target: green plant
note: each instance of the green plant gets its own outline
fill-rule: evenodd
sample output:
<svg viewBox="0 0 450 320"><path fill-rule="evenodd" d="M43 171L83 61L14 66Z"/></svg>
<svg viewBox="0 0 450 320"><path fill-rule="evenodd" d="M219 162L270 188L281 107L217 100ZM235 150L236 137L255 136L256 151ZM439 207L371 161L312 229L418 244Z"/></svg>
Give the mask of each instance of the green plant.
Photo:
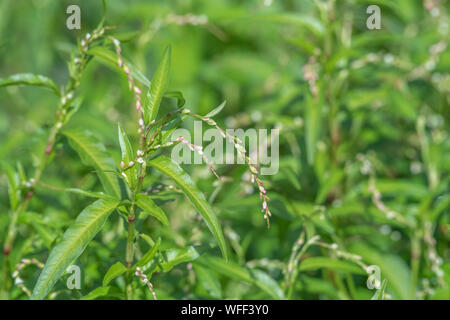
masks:
<svg viewBox="0 0 450 320"><path fill-rule="evenodd" d="M21 7L12 0L2 0L0 8L0 87L0 127L0 230L2 245L0 284L2 298L28 299L35 285L33 298L66 299L267 299L449 299L449 154L449 12L445 2L428 1L302 0L272 1L115 1L108 4L108 24L121 27L96 26L101 2L81 0L82 12L90 11L82 30L95 30L88 35L53 27L65 8L63 2L40 2ZM223 128L280 129L279 173L261 178L245 156L246 166L207 166L175 166L166 155L178 143L198 154L203 150L186 139L170 140L176 128L192 129L191 118L219 131L243 153L245 143L227 135ZM367 7L374 4L381 7L382 29L366 29ZM71 263L82 267L82 288L69 289L70 273L65 270ZM62 62L67 56L70 64L66 85ZM272 224L269 230L258 211L262 203L265 219ZM35 73L6 77L27 69ZM24 21L11 19L20 13ZM170 42L172 49L161 50ZM131 112L130 100L137 109ZM154 74L151 82L145 74Z"/></svg>

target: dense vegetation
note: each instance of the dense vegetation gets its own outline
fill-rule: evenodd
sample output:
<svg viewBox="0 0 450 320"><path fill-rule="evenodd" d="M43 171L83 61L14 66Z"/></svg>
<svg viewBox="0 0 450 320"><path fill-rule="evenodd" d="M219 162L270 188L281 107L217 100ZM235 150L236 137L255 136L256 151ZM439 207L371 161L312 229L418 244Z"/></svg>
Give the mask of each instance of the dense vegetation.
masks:
<svg viewBox="0 0 450 320"><path fill-rule="evenodd" d="M3 250L0 267L0 299L12 299L304 299L450 299L450 215L450 90L449 1L313 0L238 0L108 1L77 1L81 9L81 31L66 28L68 1L0 1L0 240ZM279 129L279 172L274 175L259 175L254 165L178 165L169 158L172 146L183 143L198 153L202 149L182 139L171 140L171 134L177 127L192 130L195 119L212 128ZM381 7L381 29L369 30L366 25L368 5ZM73 264L81 269L80 289L74 277ZM227 137L241 153L246 148L234 137Z"/></svg>

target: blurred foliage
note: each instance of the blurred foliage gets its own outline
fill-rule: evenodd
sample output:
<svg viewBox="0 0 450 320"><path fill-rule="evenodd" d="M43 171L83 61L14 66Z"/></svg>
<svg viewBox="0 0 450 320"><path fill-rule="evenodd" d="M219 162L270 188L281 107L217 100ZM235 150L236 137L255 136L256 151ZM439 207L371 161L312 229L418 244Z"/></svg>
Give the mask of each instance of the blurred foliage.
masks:
<svg viewBox="0 0 450 320"><path fill-rule="evenodd" d="M407 299L450 299L449 225L450 199L450 96L449 1L307 0L262 1L203 0L137 1L107 1L106 25L116 27L108 32L122 42L122 55L150 80L168 44L173 48L169 89L182 91L188 108L203 116L226 99L226 107L215 118L223 128L280 128L280 169L276 175L264 177L273 215L269 230L261 216L257 190L251 184L244 166L216 166L226 182L219 183L206 166L184 166L214 208L228 243L230 259L225 263L211 234L184 196L168 188L171 182L154 171L144 181L145 188L152 187L152 198L168 215L169 223L166 227L150 216L137 220L136 257L138 261L149 251L155 264L147 273L159 299L203 299L207 298L262 299L361 299L380 298ZM80 212L93 201L80 194L53 190L45 186L102 191L100 181L89 166L84 165L66 138L59 138L51 164L46 167L26 213L18 218L16 241L7 260L2 254L2 265L9 275L0 279L3 297L28 299L24 288L33 289L40 271L38 266L24 268L15 284L9 278L23 258L45 262L50 251ZM96 28L103 14L102 1L80 0L82 30L66 29L66 9L73 1L0 1L0 79L19 73L43 74L64 86L69 76L67 65L79 39ZM28 86L0 88L0 158L3 164L0 185L0 241L4 242L12 214L7 175L12 175L19 186L29 181L55 120L58 100L48 89ZM106 147L118 165L121 156L116 132L119 121L135 146L138 140L137 117L126 77L94 57L86 68L77 91L84 99L67 128L89 129ZM125 282L119 262L124 263L127 221L116 212L75 262L82 270L81 290L66 288L67 273L56 283L51 299L105 298L124 298ZM367 7L372 4L380 5L382 30L367 30ZM369 289L366 284L370 265L379 266L383 285L379 291ZM150 291L135 276L133 299L154 299ZM177 108L173 99L163 99L160 115ZM192 120L182 124L192 130Z"/></svg>

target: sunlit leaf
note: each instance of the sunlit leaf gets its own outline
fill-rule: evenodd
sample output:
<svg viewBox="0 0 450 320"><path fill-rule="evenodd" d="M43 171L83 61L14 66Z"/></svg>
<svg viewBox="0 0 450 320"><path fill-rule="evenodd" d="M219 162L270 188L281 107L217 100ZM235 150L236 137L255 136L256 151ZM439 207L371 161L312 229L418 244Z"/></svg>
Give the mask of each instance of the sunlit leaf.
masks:
<svg viewBox="0 0 450 320"><path fill-rule="evenodd" d="M49 89L53 92L58 96L60 96L58 86L50 78L40 75L33 74L27 73L19 74L13 75L7 78L0 78L0 87L18 85L39 86L44 87Z"/></svg>

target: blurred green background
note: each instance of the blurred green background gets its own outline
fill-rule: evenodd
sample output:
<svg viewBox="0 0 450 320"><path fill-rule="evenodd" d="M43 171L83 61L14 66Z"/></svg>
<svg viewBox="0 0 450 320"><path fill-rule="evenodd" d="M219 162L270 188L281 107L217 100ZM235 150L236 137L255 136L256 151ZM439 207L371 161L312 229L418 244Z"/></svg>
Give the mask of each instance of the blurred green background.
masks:
<svg viewBox="0 0 450 320"><path fill-rule="evenodd" d="M150 79L167 45L172 45L171 89L183 91L187 108L204 115L226 99L226 106L216 119L223 128L280 128L280 169L277 175L262 177L267 186L273 218L268 230L262 216L258 196L248 180L243 166L218 166L220 174L229 178L223 185L217 184L207 166L184 166L213 205L223 226L236 270L260 270L269 278L266 290L243 278L220 270L210 262L186 261L168 272L153 275L152 280L159 298L223 298L368 299L376 292L366 287L367 273L344 254L358 254L365 264L380 266L382 279L388 279L386 291L391 298L450 299L449 231L450 184L450 92L449 1L359 1L182 0L178 1L107 1L106 25L118 27L109 32L122 41L123 55ZM79 38L95 28L103 14L102 1L23 1L1 0L0 5L0 78L27 72L46 75L62 86L68 79L67 64ZM31 87L7 87L0 90L0 159L14 165L20 160L26 174L31 174L35 156L42 148L54 119L58 101L47 90ZM120 157L117 136L117 122L121 123L133 140L137 141L137 116L125 76L106 67L94 58L84 74L78 92L85 98L79 111L68 126L89 129L106 145L118 164ZM90 200L79 196L40 188L32 203L32 211L46 218L21 222L17 247L12 264L24 257L34 257L44 262L54 241ZM169 215L170 228L162 227L149 219L140 222L139 231L156 238L161 235L165 247L207 246L202 256L220 256L207 229L183 197L169 192L161 202ZM68 291L60 280L57 298L79 298L101 285L102 276L114 262L123 260L126 232L124 222L116 214L77 262L83 269L83 289ZM73 150L62 139L52 163L46 170L42 180L51 186L99 189L99 182L90 169L82 165ZM0 232L2 239L9 220L7 181L3 174L0 180ZM81 7L81 30L67 30L65 9L73 3ZM375 3L381 7L381 30L368 30L366 7ZM315 244L305 249L298 261L291 259L301 243L317 235L324 244L337 244L338 249ZM34 285L39 271L29 268L23 277L29 289ZM145 184L155 186L167 183L153 174ZM27 298L18 287L13 287L11 297ZM162 111L173 109L174 103L166 99ZM43 241L42 230L33 229L39 223L49 238ZM143 287L138 298L152 297ZM293 271L297 272L294 283L287 283ZM279 289L283 294L268 294ZM184 125L191 129L192 120Z"/></svg>

